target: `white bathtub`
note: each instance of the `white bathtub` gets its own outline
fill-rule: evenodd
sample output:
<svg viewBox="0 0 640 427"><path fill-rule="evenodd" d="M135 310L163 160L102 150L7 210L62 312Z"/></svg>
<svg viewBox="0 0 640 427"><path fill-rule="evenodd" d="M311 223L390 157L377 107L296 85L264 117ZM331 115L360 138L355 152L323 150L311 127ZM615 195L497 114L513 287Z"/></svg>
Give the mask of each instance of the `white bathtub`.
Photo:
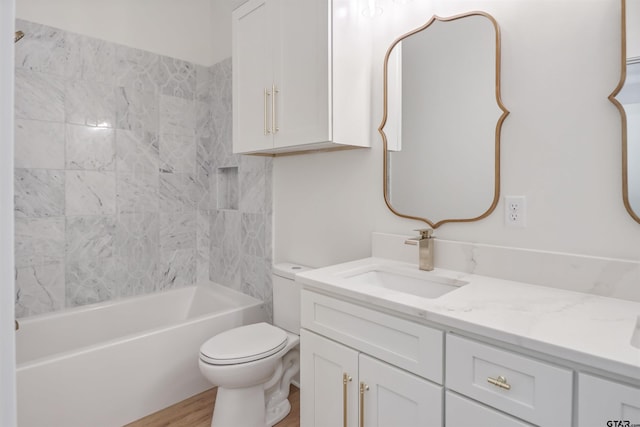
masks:
<svg viewBox="0 0 640 427"><path fill-rule="evenodd" d="M198 366L198 351L201 344L216 333L241 325L264 321L266 317L263 302L215 284L206 284L149 295L66 310L61 312L22 319L16 335L17 361L18 427L112 427L121 426L207 389L212 386L201 377Z"/></svg>

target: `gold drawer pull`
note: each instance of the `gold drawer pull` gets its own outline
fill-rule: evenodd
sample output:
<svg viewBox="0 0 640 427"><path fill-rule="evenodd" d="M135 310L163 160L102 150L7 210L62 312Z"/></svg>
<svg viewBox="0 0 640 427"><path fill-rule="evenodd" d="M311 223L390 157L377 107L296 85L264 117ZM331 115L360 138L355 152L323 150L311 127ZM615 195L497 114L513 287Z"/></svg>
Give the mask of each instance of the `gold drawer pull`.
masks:
<svg viewBox="0 0 640 427"><path fill-rule="evenodd" d="M347 374L348 373L343 373L343 427L347 427L347 407L348 403L347 400L348 386L348 382L352 382L352 377Z"/></svg>
<svg viewBox="0 0 640 427"><path fill-rule="evenodd" d="M489 377L488 376L487 381L491 384L504 389L506 390L510 390L512 386L507 383L507 379L503 376L498 376L498 378L496 379Z"/></svg>

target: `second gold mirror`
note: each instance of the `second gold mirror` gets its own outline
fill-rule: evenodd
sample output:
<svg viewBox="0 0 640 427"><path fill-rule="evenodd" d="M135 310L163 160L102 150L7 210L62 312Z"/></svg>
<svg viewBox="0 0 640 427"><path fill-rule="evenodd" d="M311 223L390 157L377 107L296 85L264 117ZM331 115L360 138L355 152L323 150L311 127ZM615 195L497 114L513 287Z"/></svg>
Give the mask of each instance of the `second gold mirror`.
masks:
<svg viewBox="0 0 640 427"><path fill-rule="evenodd" d="M508 113L500 99L500 35L497 23L490 15L482 12L472 12L447 18L433 17L423 26L400 37L391 45L385 58L384 83L384 115L379 129L384 143L384 190L385 200L390 209L399 216L421 220L435 228L447 222L461 222L478 220L487 216L495 209L499 196L500 129Z"/></svg>
<svg viewBox="0 0 640 427"><path fill-rule="evenodd" d="M640 223L640 0L621 0L622 19L621 24L621 77L618 85L609 98L619 110L621 115L623 159L622 158L623 198L625 207L634 220Z"/></svg>

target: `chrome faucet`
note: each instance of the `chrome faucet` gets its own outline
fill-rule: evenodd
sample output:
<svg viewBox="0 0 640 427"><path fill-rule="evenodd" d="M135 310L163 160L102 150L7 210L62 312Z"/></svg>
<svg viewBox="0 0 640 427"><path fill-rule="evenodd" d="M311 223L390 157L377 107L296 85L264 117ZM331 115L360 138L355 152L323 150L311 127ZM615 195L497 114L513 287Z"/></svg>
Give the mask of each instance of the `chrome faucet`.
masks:
<svg viewBox="0 0 640 427"><path fill-rule="evenodd" d="M420 236L406 240L404 244L414 245L418 245L419 249L419 269L427 271L432 271L434 268L434 243L433 230L429 228L421 229L414 230L419 232Z"/></svg>

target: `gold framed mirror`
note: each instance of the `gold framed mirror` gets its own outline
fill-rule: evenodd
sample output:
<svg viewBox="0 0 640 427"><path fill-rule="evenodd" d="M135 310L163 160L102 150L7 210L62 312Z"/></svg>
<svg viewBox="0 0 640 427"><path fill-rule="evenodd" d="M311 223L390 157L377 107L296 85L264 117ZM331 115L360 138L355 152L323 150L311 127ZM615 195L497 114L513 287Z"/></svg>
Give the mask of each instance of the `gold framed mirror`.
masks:
<svg viewBox="0 0 640 427"><path fill-rule="evenodd" d="M627 211L636 222L640 223L640 0L621 0L621 73L618 85L608 99L618 108L621 117L623 202Z"/></svg>
<svg viewBox="0 0 640 427"><path fill-rule="evenodd" d="M422 26L397 38L387 50L384 61L383 86L383 117L378 130L383 140L383 187L385 202L392 212L401 217L423 221L435 229L444 223L477 221L488 216L498 204L500 189L500 137L502 125L509 112L502 103L500 89L500 31L496 20L487 13L475 11L445 18L433 16Z"/></svg>

